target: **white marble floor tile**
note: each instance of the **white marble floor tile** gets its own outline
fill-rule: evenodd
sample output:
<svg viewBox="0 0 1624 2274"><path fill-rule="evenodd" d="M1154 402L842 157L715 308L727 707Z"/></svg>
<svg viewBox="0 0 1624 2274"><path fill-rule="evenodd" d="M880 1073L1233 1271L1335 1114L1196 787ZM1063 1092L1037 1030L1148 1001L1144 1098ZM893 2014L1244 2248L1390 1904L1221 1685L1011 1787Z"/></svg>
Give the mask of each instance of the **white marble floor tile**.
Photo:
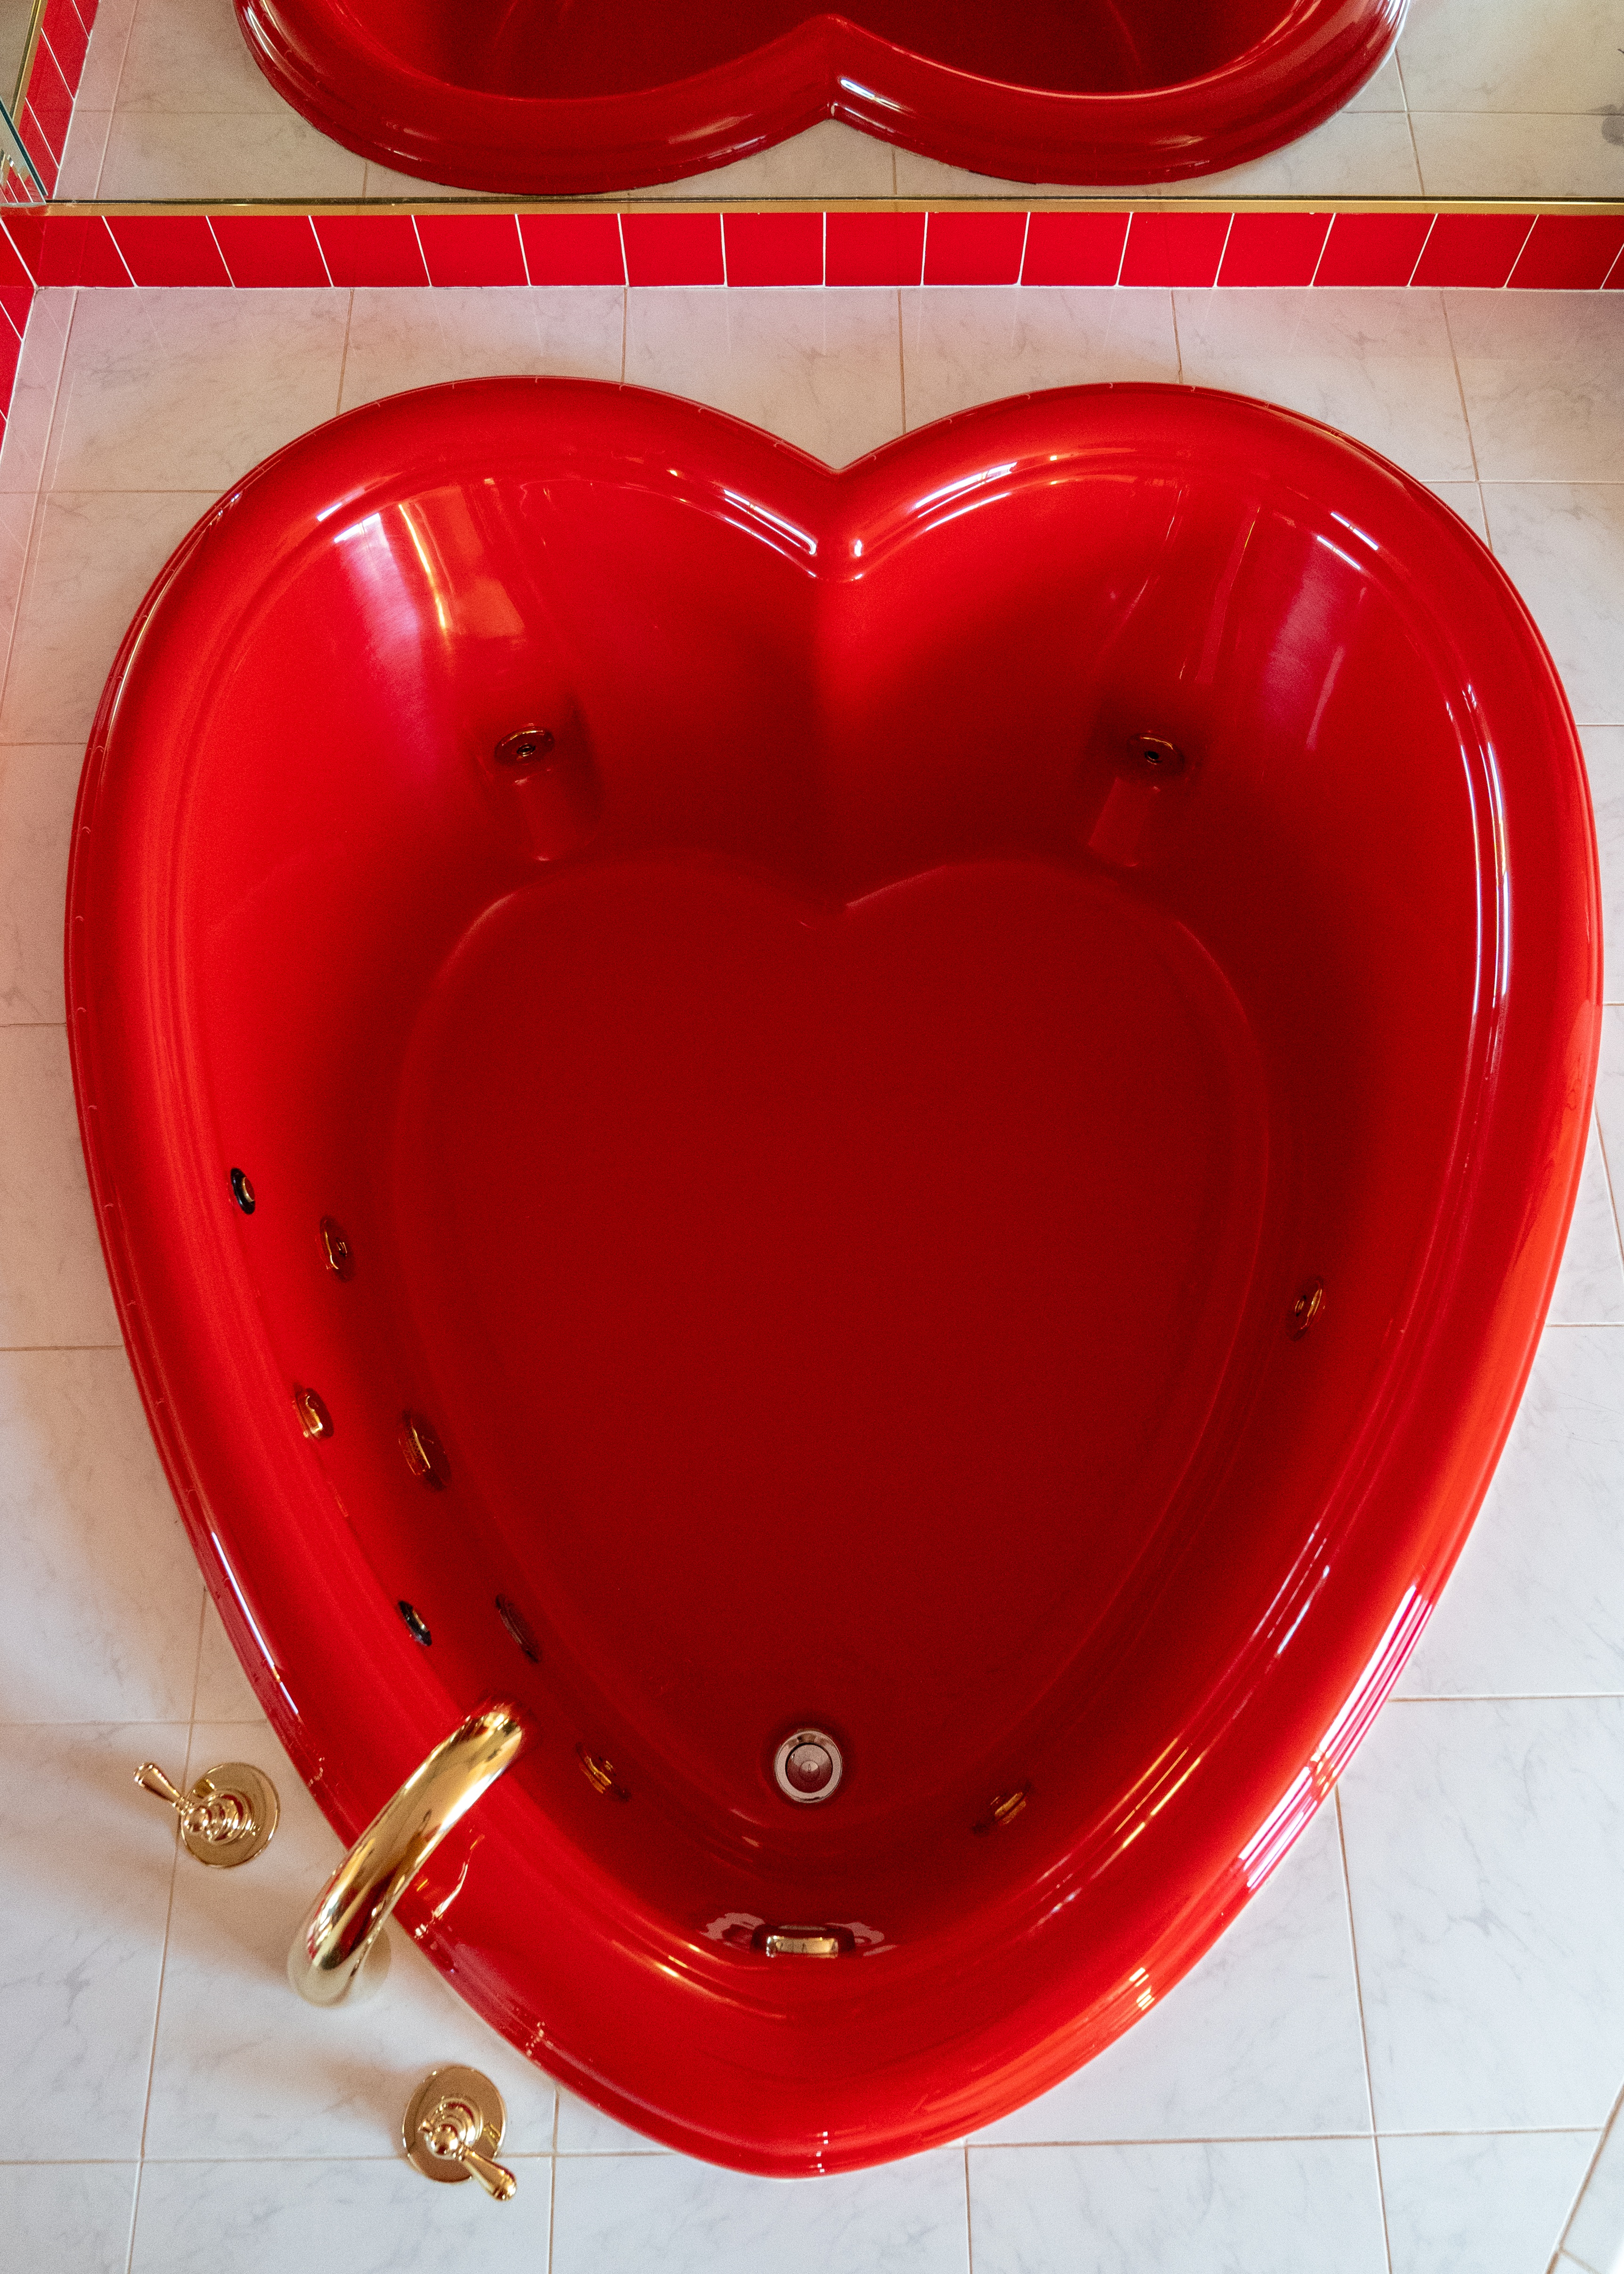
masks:
<svg viewBox="0 0 1624 2274"><path fill-rule="evenodd" d="M472 2182L440 2186L422 2179L400 2155L377 2162L147 2163L142 2172L129 2274L541 2274L547 2264L552 2165L546 2158L516 2159L504 2150L520 2184L514 2200L497 2206Z"/></svg>
<svg viewBox="0 0 1624 2274"><path fill-rule="evenodd" d="M1583 112L1607 96L1624 97L1624 72L1613 55L1619 40L1616 0L1411 0L1397 49L1411 110Z"/></svg>
<svg viewBox="0 0 1624 2274"><path fill-rule="evenodd" d="M56 186L55 196L61 200L91 201L96 198L103 159L112 122L112 111L91 109L76 102Z"/></svg>
<svg viewBox="0 0 1624 2274"><path fill-rule="evenodd" d="M1387 2274L1373 2143L1341 2140L971 2150L971 2225L974 2274Z"/></svg>
<svg viewBox="0 0 1624 2274"><path fill-rule="evenodd" d="M64 1030L58 1026L0 1027L0 1351L118 1343L119 1329L104 1269L79 1144Z"/></svg>
<svg viewBox="0 0 1624 2274"><path fill-rule="evenodd" d="M1407 107L1405 93L1395 49L1390 50L1375 73L1343 108L1350 111L1403 111Z"/></svg>
<svg viewBox="0 0 1624 2274"><path fill-rule="evenodd" d="M519 289L495 291L475 289L356 289L351 310L342 402L344 410L410 388L506 373L538 373L619 381L625 344L623 288L610 286L554 290Z"/></svg>
<svg viewBox="0 0 1624 2274"><path fill-rule="evenodd" d="M229 0L138 0L117 94L120 109L158 112L272 113L286 106L252 58Z"/></svg>
<svg viewBox="0 0 1624 2274"><path fill-rule="evenodd" d="M30 2274L127 2274L138 2167L134 2163L102 2162L69 2165L0 2164L0 2229L18 2268Z"/></svg>
<svg viewBox="0 0 1624 2274"><path fill-rule="evenodd" d="M1624 726L1594 726L1584 728L1580 734L1589 774L1598 836L1601 885L1605 1000L1610 1004L1624 1003ZM1616 1163L1620 1177L1624 1177L1624 1154Z"/></svg>
<svg viewBox="0 0 1624 2274"><path fill-rule="evenodd" d="M1624 1261L1620 1257L1619 1231L1606 1163L1594 1121L1587 1147L1571 1226L1548 1316L1551 1325L1616 1325L1624 1322Z"/></svg>
<svg viewBox="0 0 1624 2274"><path fill-rule="evenodd" d="M1422 188L1409 125L1402 109L1380 110L1350 105L1306 134L1242 165L1207 175L1189 187L1203 197L1415 197Z"/></svg>
<svg viewBox="0 0 1624 2274"><path fill-rule="evenodd" d="M328 288L259 292L221 288L82 291L74 312L48 455L47 480L56 491L224 490L269 454L337 412L350 296Z"/></svg>
<svg viewBox="0 0 1624 2274"><path fill-rule="evenodd" d="M1624 602L1624 480L1594 482L1483 483L1485 505L1492 547L1527 601L1552 651L1576 718L1583 724L1624 724L1624 641L1619 635L1620 605Z"/></svg>
<svg viewBox="0 0 1624 2274"><path fill-rule="evenodd" d="M261 1723L264 1713L244 1673L214 1604L205 1590L202 1632L198 1664L194 1715L201 1722Z"/></svg>
<svg viewBox="0 0 1624 2274"><path fill-rule="evenodd" d="M188 1721L193 1712L203 1585L149 1435L123 1347L99 1351L38 1350L0 1352L0 1535L5 1541L5 1582L0 1592L0 1721Z"/></svg>
<svg viewBox="0 0 1624 2274"><path fill-rule="evenodd" d="M1559 2254L1551 2269L1551 2274L1620 2274L1620 2269L1617 2263L1593 2268L1565 2251Z"/></svg>
<svg viewBox="0 0 1624 2274"><path fill-rule="evenodd" d="M63 985L63 934L68 853L83 749L72 743L0 746L0 1023L61 1022L64 1017Z"/></svg>
<svg viewBox="0 0 1624 2274"><path fill-rule="evenodd" d="M845 465L902 432L902 384L897 296L891 291L815 288L756 293L712 289L635 289L627 294L626 380L697 399L764 428L834 466Z"/></svg>
<svg viewBox="0 0 1624 2274"><path fill-rule="evenodd" d="M1597 1108L1603 1143L1611 1171L1624 1163L1624 1010L1611 1006L1604 1010L1597 1094Z"/></svg>
<svg viewBox="0 0 1624 2274"><path fill-rule="evenodd" d="M559 2157L556 2168L552 2274L969 2274L965 2165L963 2151L947 2149L861 2172L814 2180L786 2181L753 2178L678 2156Z"/></svg>
<svg viewBox="0 0 1624 2274"><path fill-rule="evenodd" d="M115 104L124 57L136 12L137 0L99 0L76 100L76 108L110 112Z"/></svg>
<svg viewBox="0 0 1624 2274"><path fill-rule="evenodd" d="M54 492L45 499L35 528L0 710L0 742L85 742L124 634L147 590L171 552L213 501L215 491Z"/></svg>
<svg viewBox="0 0 1624 2274"><path fill-rule="evenodd" d="M1624 2261L1624 2124L1615 2109L1612 2123L1591 2167L1586 2173L1562 2241L1566 2249L1597 2274L1617 2274Z"/></svg>
<svg viewBox="0 0 1624 2274"><path fill-rule="evenodd" d="M79 1725L5 1728L7 1775L0 1796L0 1897L7 1925L0 1968L0 2128L8 2153L46 2163L134 2157L139 2155L177 1841L175 1816L132 1784L136 1766L151 1757L178 1771L185 1737L184 1724ZM24 2270L32 2262L5 2256L11 2238L0 2225L0 2262Z"/></svg>
<svg viewBox="0 0 1624 2274"><path fill-rule="evenodd" d="M1363 2132L1370 2121L1342 1865L1335 1809L1326 1808L1199 1967L1112 2047L1054 2090L975 2136L981 2142L1169 2140Z"/></svg>
<svg viewBox="0 0 1624 2274"><path fill-rule="evenodd" d="M98 192L104 200L359 200L364 188L366 161L319 133L298 114L283 105L274 113L186 113L115 109Z"/></svg>
<svg viewBox="0 0 1624 2274"><path fill-rule="evenodd" d="M1410 115L1422 189L1427 196L1442 199L1501 198L1610 200L1624 196L1624 148L1606 133L1607 120L1599 116L1560 116L1540 113L1436 112L1413 109Z"/></svg>
<svg viewBox="0 0 1624 2274"><path fill-rule="evenodd" d="M1610 469L1624 469L1624 293L1450 291L1443 296L1480 475L1487 481L1581 481Z"/></svg>
<svg viewBox="0 0 1624 2274"><path fill-rule="evenodd" d="M415 2082L432 2067L463 2060L493 2076L508 2104L508 2146L515 2155L545 2154L553 2142L555 2097L552 2082L505 2044L457 1998L397 1925L389 1927L393 1960L374 1996L320 2011L302 2002L288 1984L283 1969L294 1930L342 1856L339 1844L267 1727L247 1736L241 1722L198 1723L192 1732L187 1773L194 1778L220 1759L246 1757L269 1773L281 1798L280 1828L263 1855L240 1871L214 1871L183 1860L175 1886L146 2138L147 2159L378 2157L394 2153L402 2114Z"/></svg>
<svg viewBox="0 0 1624 2274"><path fill-rule="evenodd" d="M1619 1763L1624 1756L1624 1698L1390 1704L1342 1781L1342 1807L1365 2028L1378 2130L1427 2132L1598 2128L1624 2074L1624 1946L1616 1931L1616 1891L1624 1871L1624 1811L1618 1807Z"/></svg>
<svg viewBox="0 0 1624 2274"><path fill-rule="evenodd" d="M1425 480L1470 480L1476 475L1440 294L1417 289L1373 290L1329 287L1311 291L1286 289L1177 290L1174 296L1184 377L1192 382L1259 396L1323 420L1369 444Z"/></svg>
<svg viewBox="0 0 1624 2274"><path fill-rule="evenodd" d="M1432 481L1427 486L1460 516L1480 539L1487 543L1487 526L1484 510L1480 486L1477 482L1463 481Z"/></svg>
<svg viewBox="0 0 1624 2274"><path fill-rule="evenodd" d="M567 2090L560 2089L556 2148L559 2155L616 2155L671 2153L662 2144L640 2134L600 2112Z"/></svg>
<svg viewBox="0 0 1624 2274"><path fill-rule="evenodd" d="M34 295L7 417L4 443L0 445L0 492L34 495L40 484L77 295L73 290L46 287Z"/></svg>
<svg viewBox="0 0 1624 2274"><path fill-rule="evenodd" d="M900 296L906 422L911 431L980 403L1041 388L1131 380L1177 381L1179 368L1170 293L1164 290L1028 287L1015 290L933 287L906 290Z"/></svg>
<svg viewBox="0 0 1624 2274"><path fill-rule="evenodd" d="M1383 2137L1380 2151L1392 2274L1543 2274L1595 2144L1593 2132Z"/></svg>

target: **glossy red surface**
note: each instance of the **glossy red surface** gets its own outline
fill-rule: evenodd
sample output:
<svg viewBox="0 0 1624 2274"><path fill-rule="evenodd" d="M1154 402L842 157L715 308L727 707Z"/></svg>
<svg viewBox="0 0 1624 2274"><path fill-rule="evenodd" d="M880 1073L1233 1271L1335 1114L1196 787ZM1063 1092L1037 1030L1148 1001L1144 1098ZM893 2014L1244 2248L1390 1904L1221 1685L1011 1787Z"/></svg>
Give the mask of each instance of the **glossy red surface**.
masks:
<svg viewBox="0 0 1624 2274"><path fill-rule="evenodd" d="M1398 34L1404 0L1027 0L1020 9L993 9L969 0L857 0L842 14L821 13L810 0L710 0L681 9L654 0L582 9L566 0L451 9L444 0L235 0L249 47L275 88L325 133L373 159L432 181L508 195L606 192L678 178L737 160L829 117L952 164L1022 181L1138 184L1187 178L1237 164L1299 137L1342 106L1379 66Z"/></svg>
<svg viewBox="0 0 1624 2274"><path fill-rule="evenodd" d="M634 390L514 379L396 397L312 433L206 516L147 597L109 681L86 762L70 885L68 973L80 1125L116 1294L147 1411L204 1570L260 1699L342 1837L485 1695L516 1699L534 1740L402 1902L402 1919L473 2005L579 2093L667 2142L761 2172L831 2171L951 2139L1058 2081L1159 1999L1229 1921L1313 1811L1396 1675L1472 1519L1522 1386L1566 1231L1593 1087L1601 965L1593 829L1575 734L1550 660L1504 572L1436 497L1364 448L1294 415L1192 389L1079 389L992 406L908 438L839 475L718 414ZM841 1740L846 1775L826 1807L798 1810L771 1783L773 1747L805 1720ZM857 1948L830 1962L749 1949L757 1922L846 1926ZM401 1457L402 1415L432 1424L449 1480L435 1492ZM523 727L554 738L528 765L495 755ZM321 1219L343 1226L354 1270L326 1268ZM596 1791L578 1754L607 1757L626 1802ZM301 1433L298 1387L324 1401L333 1434ZM1293 1306L1319 1281L1324 1307L1299 1337Z"/></svg>

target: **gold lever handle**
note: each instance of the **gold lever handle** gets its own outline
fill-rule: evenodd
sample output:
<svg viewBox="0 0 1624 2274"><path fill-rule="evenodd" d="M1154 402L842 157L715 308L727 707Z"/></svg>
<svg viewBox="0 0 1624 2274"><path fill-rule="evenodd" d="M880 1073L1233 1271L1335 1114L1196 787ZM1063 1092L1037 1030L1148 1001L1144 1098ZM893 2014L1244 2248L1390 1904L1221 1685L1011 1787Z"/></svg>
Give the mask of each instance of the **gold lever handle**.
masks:
<svg viewBox="0 0 1624 2274"><path fill-rule="evenodd" d="M478 2072L457 2065L432 2072L421 2082L407 2107L402 2124L402 2139L409 2159L423 2175L445 2183L475 2178L494 2201L508 2202L517 2191L517 2177L493 2157L506 2129L506 2110L494 2082Z"/></svg>
<svg viewBox="0 0 1624 2274"><path fill-rule="evenodd" d="M279 1803L274 1786L257 1768L241 1762L223 1763L205 1773L184 1793L155 1762L142 1763L135 1773L135 1784L170 1805L178 1814L182 1839L189 1852L200 1862L215 1867L235 1867L261 1854L274 1833L279 1817Z"/></svg>

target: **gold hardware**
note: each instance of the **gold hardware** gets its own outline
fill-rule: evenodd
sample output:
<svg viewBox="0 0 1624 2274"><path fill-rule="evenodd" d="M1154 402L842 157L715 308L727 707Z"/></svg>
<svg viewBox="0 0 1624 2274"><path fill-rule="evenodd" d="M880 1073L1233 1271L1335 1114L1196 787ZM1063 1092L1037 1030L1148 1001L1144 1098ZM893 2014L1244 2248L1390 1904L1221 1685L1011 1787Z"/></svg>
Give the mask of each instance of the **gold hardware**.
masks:
<svg viewBox="0 0 1624 2274"><path fill-rule="evenodd" d="M354 1258L347 1235L335 1219L325 1215L320 1221L319 1231L327 1269L342 1281L348 1281L354 1276Z"/></svg>
<svg viewBox="0 0 1624 2274"><path fill-rule="evenodd" d="M515 767L537 764L549 757L554 747L554 735L550 729L532 726L523 728L498 742L492 754L495 763L505 767Z"/></svg>
<svg viewBox="0 0 1624 2274"><path fill-rule="evenodd" d="M1024 1811L1032 1790L1030 1782L994 1798L990 1804L989 1813L972 1828L977 1835L984 1835L1011 1822Z"/></svg>
<svg viewBox="0 0 1624 2274"><path fill-rule="evenodd" d="M288 1976L299 1994L318 2006L335 2005L349 1993L397 1900L446 1835L522 1751L529 1736L514 1706L500 1703L472 1715L434 1751L372 1821L327 1883L297 1934L288 1959Z"/></svg>
<svg viewBox="0 0 1624 2274"><path fill-rule="evenodd" d="M280 1808L274 1786L257 1768L241 1762L224 1763L207 1772L184 1794L155 1763L145 1762L135 1772L135 1784L169 1803L178 1813L182 1839L189 1852L200 1862L214 1867L234 1867L251 1861L264 1850L276 1829Z"/></svg>
<svg viewBox="0 0 1624 2274"><path fill-rule="evenodd" d="M431 2072L418 2085L406 2108L402 2122L402 2141L408 2158L423 2175L440 2182L456 2183L472 2177L498 2202L510 2201L518 2188L515 2173L493 2159L506 2132L506 2112L500 2093L489 2077L463 2066L451 2066Z"/></svg>
<svg viewBox="0 0 1624 2274"><path fill-rule="evenodd" d="M773 1928L763 1925L756 1930L752 1938L752 1947L770 1956L807 1956L823 1959L838 1957L854 1949L854 1938L850 1930L819 1926L793 1925Z"/></svg>
<svg viewBox="0 0 1624 2274"><path fill-rule="evenodd" d="M606 1757L590 1755L583 1746L577 1743L576 1753L579 1766L588 1781L599 1795L606 1794L620 1802L629 1801L629 1792L616 1781L614 1766Z"/></svg>
<svg viewBox="0 0 1624 2274"><path fill-rule="evenodd" d="M1135 772L1141 772L1153 780L1164 780L1175 778L1185 771L1186 757L1177 746L1164 737L1147 734L1137 737L1133 742L1132 764Z"/></svg>
<svg viewBox="0 0 1624 2274"><path fill-rule="evenodd" d="M334 1434L334 1427L329 1412L317 1392L306 1387L295 1385L293 1401L304 1435L311 1439L321 1439Z"/></svg>
<svg viewBox="0 0 1624 2274"><path fill-rule="evenodd" d="M412 1474L435 1491L443 1490L450 1481L449 1467L443 1449L427 1419L409 1411L402 1413L398 1439L402 1456Z"/></svg>
<svg viewBox="0 0 1624 2274"><path fill-rule="evenodd" d="M1299 1293L1292 1307L1290 1333L1293 1339L1299 1339L1305 1336L1323 1308L1326 1291L1323 1281L1313 1280Z"/></svg>

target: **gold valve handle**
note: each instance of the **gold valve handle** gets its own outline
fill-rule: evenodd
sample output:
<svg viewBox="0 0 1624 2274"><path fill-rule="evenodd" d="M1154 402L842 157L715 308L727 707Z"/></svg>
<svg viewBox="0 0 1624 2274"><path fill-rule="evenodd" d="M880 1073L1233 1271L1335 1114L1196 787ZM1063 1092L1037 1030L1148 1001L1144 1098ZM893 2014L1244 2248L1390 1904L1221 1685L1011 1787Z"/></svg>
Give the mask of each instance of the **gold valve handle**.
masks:
<svg viewBox="0 0 1624 2274"><path fill-rule="evenodd" d="M142 1788L165 1801L178 1812L184 1812L186 1805L186 1796L155 1763L148 1761L140 1765L135 1773L135 1782Z"/></svg>
<svg viewBox="0 0 1624 2274"><path fill-rule="evenodd" d="M189 1791L183 1792L156 1763L143 1762L135 1772L135 1784L172 1807L178 1815L182 1839L189 1852L200 1862L215 1866L234 1866L252 1860L267 1845L278 1822L279 1806L274 1788L263 1773L248 1764L234 1762L219 1765L198 1779Z"/></svg>
<svg viewBox="0 0 1624 2274"><path fill-rule="evenodd" d="M432 2072L419 2085L407 2108L402 2132L409 2159L424 2176L445 2182L474 2178L495 2202L509 2202L518 2190L515 2174L493 2158L506 2127L506 2113L500 2092L487 2076L459 2066Z"/></svg>

